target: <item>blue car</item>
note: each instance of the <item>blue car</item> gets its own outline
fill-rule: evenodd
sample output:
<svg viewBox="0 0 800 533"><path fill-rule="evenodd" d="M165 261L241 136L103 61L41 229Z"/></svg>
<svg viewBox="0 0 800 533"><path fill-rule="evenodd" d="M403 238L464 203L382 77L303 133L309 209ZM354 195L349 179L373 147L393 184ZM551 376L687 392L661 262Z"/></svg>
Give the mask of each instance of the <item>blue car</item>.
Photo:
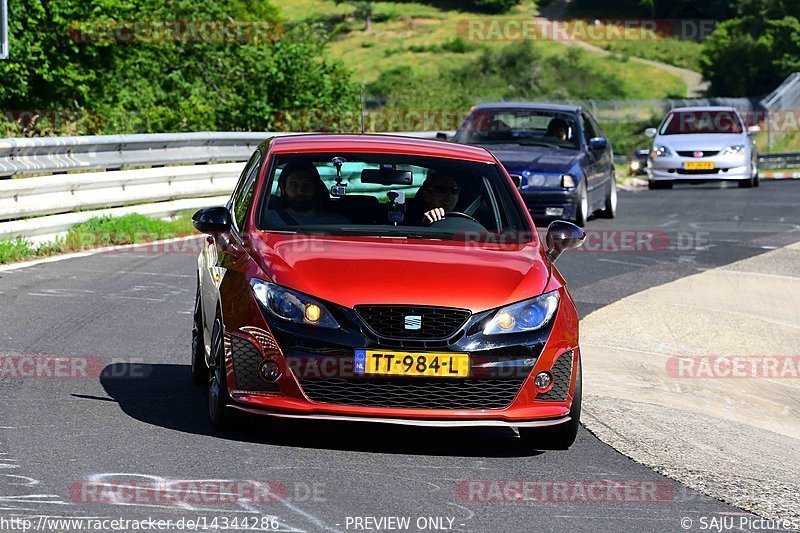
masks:
<svg viewBox="0 0 800 533"><path fill-rule="evenodd" d="M528 103L497 103L480 105L474 108L451 140L459 143L484 146L495 154L518 184L520 192L533 218L542 221L556 219L569 220L582 227L593 213L606 218L615 217L617 196L612 147L595 120L587 110L574 106Z"/></svg>

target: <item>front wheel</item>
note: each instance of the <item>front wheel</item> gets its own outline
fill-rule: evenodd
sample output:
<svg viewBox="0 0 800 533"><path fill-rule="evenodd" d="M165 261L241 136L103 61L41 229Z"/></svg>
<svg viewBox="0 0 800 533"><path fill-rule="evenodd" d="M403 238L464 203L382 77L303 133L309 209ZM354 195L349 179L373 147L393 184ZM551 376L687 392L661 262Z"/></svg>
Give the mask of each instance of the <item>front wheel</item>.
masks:
<svg viewBox="0 0 800 533"><path fill-rule="evenodd" d="M573 220L574 224L580 227L584 227L587 223L589 207L588 198L585 182L583 182L578 185L577 196L578 194L575 218Z"/></svg>
<svg viewBox="0 0 800 533"><path fill-rule="evenodd" d="M227 407L230 397L228 393L224 349L224 331L221 318L218 313L214 323L211 343L213 366L208 374L208 404L209 420L214 430L231 430L237 427L239 420L237 413Z"/></svg>
<svg viewBox="0 0 800 533"><path fill-rule="evenodd" d="M198 282L195 305L193 316L191 368L192 379L195 384L201 385L207 383L208 377L208 370L205 358L205 345L202 314L202 306L200 294L200 287Z"/></svg>
<svg viewBox="0 0 800 533"><path fill-rule="evenodd" d="M575 442L580 423L582 395L582 371L580 362L573 400L569 414L570 418L568 422L554 426L541 427L519 428L519 436L526 447L538 450L566 450Z"/></svg>
<svg viewBox="0 0 800 533"><path fill-rule="evenodd" d="M604 208L598 214L603 218L613 219L616 213L617 199L617 191L616 180L614 176L612 176L609 189L605 201Z"/></svg>

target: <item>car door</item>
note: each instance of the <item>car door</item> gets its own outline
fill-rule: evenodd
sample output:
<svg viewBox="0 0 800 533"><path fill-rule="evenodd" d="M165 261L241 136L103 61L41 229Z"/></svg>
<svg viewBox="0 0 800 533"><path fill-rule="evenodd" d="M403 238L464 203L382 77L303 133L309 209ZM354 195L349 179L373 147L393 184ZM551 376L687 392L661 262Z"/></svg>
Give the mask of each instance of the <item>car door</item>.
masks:
<svg viewBox="0 0 800 533"><path fill-rule="evenodd" d="M260 149L253 154L243 170L237 184L227 205L232 217L232 227L230 232L217 235L207 235L204 244L201 278L203 310L203 318L207 351L210 344L211 329L216 312L219 299L219 288L226 270L224 266L226 257L234 246L242 250L242 242L238 231L244 227L248 208L252 201L257 176L261 167L262 156Z"/></svg>
<svg viewBox="0 0 800 533"><path fill-rule="evenodd" d="M581 119L587 150L587 154L589 163L587 173L587 188L590 206L597 207L604 201L610 180L613 175L613 157L610 145L606 140L606 148L595 150L591 149L590 144L591 139L605 136L594 118L587 111L581 111Z"/></svg>

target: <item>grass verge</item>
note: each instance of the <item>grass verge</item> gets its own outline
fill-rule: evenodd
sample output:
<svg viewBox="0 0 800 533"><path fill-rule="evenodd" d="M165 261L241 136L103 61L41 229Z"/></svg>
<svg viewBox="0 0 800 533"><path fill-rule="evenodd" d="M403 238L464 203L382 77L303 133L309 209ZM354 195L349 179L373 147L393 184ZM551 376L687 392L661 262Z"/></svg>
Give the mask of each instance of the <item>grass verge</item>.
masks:
<svg viewBox="0 0 800 533"><path fill-rule="evenodd" d="M138 214L132 214L119 217L106 216L93 218L72 227L65 237L58 238L55 242L35 243L23 238L0 240L0 264L4 264L56 255L64 253L82 251L108 246L140 243L172 238L193 234L196 230L191 226L191 213L182 213L177 218L169 221L154 219Z"/></svg>

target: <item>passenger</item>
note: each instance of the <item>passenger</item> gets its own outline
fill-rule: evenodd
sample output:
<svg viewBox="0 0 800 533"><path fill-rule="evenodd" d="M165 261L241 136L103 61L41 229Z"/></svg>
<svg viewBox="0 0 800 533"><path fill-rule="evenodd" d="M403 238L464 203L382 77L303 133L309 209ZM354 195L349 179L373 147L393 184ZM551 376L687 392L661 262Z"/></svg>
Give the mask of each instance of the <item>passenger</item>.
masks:
<svg viewBox="0 0 800 533"><path fill-rule="evenodd" d="M346 225L351 223L348 219L341 215L333 213L327 210L330 199L329 193L314 164L306 161L294 161L287 164L279 175L278 186L281 194L278 198L278 209L270 209L267 213L267 225L272 226L299 225Z"/></svg>

